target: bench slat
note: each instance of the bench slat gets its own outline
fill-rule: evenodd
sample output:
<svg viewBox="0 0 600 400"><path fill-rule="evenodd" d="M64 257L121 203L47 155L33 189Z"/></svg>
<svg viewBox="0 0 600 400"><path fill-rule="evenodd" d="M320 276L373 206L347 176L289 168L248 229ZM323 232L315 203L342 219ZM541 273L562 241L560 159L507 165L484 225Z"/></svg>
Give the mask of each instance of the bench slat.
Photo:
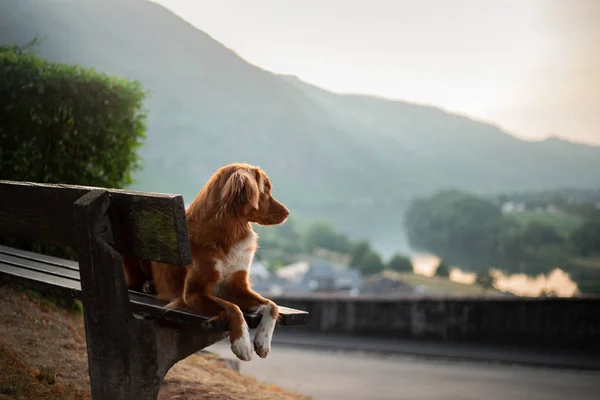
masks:
<svg viewBox="0 0 600 400"><path fill-rule="evenodd" d="M13 282L43 289L51 284L53 290L80 299L81 291L78 264L70 260L64 260L57 258L0 245L0 274ZM158 300L150 295L129 290L130 301L133 312L155 318L185 330L195 330L205 327L203 324L210 318L183 310L165 310L164 306L168 303ZM280 307L281 325L298 325L305 324L309 318L307 312L284 307ZM223 321L211 321L209 331L223 332L227 330L227 324ZM246 322L250 328L256 328L260 320L260 316L255 314L245 314Z"/></svg>
<svg viewBox="0 0 600 400"><path fill-rule="evenodd" d="M0 180L0 235L38 240L48 243L54 243L77 246L77 237L73 216L73 206L75 201L91 190L99 189L108 191L112 197L110 215L117 250L122 254L139 258L179 265L187 265L191 261L184 203L181 195L149 193L71 185L56 185Z"/></svg>
<svg viewBox="0 0 600 400"><path fill-rule="evenodd" d="M80 280L78 271L67 268L62 268L52 264L46 264L33 260L24 261L23 259L0 252L0 263L14 266L55 276L60 278L71 279L79 282Z"/></svg>

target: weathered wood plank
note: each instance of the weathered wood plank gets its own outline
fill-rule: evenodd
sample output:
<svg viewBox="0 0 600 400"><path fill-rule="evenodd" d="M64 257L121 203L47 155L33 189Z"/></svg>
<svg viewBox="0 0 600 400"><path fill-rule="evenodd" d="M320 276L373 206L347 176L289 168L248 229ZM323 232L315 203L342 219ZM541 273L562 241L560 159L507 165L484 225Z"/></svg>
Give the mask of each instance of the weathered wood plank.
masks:
<svg viewBox="0 0 600 400"><path fill-rule="evenodd" d="M10 281L29 286L34 286L40 290L49 289L54 292L80 299L81 295L81 290L79 274L79 266L76 262L22 250L0 245L0 276L4 276ZM159 301L154 296L129 290L129 295L132 312L145 315L149 317L186 331L198 331L209 318L183 310L170 310L166 312L164 308L167 302ZM303 325L308 322L309 313L302 311L279 306L281 317L279 324L283 326ZM260 320L260 316L256 314L244 314L245 320L250 328L256 328ZM222 332L227 331L228 327L224 321L216 321L211 326L212 331Z"/></svg>
<svg viewBox="0 0 600 400"><path fill-rule="evenodd" d="M139 258L179 265L184 265L191 262L184 203L181 195L149 193L112 189L106 189L111 197L111 205L109 213L114 236L109 242L122 254ZM0 235L38 240L48 243L56 243L76 246L78 244L72 210L74 202L88 192L100 188L70 185L56 185L0 180Z"/></svg>
<svg viewBox="0 0 600 400"><path fill-rule="evenodd" d="M77 231L81 287L89 371L92 398L106 400L129 400L136 394L131 391L134 377L129 374L132 348L130 332L131 310L123 274L118 272L122 269L121 257L104 241L103 236L109 234L111 229L110 224L104 220L111 204L111 197L106 190L95 190L87 192L72 205L73 218Z"/></svg>
<svg viewBox="0 0 600 400"><path fill-rule="evenodd" d="M278 306L279 309L280 319L279 323L284 326L304 325L308 322L309 314L308 312L301 310L293 309L288 307Z"/></svg>

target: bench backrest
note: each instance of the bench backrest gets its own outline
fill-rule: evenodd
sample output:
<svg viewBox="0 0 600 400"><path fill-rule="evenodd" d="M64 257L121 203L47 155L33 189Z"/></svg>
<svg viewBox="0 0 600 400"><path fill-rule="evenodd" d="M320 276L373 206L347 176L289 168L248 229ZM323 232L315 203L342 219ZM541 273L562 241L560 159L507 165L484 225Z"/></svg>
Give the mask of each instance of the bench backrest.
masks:
<svg viewBox="0 0 600 400"><path fill-rule="evenodd" d="M112 198L108 214L111 224L113 236L112 244L123 255L132 256L143 259L179 265L184 265L190 263L190 253L184 203L181 195L150 193L70 185L43 184L0 180L0 235L37 240L48 243L77 246L78 240L77 231L74 222L73 208L75 201L90 191L100 189L107 190Z"/></svg>

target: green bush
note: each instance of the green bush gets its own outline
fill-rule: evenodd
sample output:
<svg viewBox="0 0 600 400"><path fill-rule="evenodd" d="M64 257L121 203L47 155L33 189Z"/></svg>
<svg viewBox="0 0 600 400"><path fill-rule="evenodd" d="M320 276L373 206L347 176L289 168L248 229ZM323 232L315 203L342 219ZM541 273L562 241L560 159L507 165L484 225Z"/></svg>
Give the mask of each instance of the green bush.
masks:
<svg viewBox="0 0 600 400"><path fill-rule="evenodd" d="M403 255L397 254L392 257L388 263L387 268L394 271L398 272L409 273L413 273L413 265L410 259Z"/></svg>
<svg viewBox="0 0 600 400"><path fill-rule="evenodd" d="M0 50L0 179L53 183L79 184L103 187L120 188L132 183L132 172L140 166L137 151L145 137L145 113L142 107L146 96L139 83L99 73L92 69L79 66L51 62L40 58L30 47L2 46Z"/></svg>
<svg viewBox="0 0 600 400"><path fill-rule="evenodd" d="M590 220L592 221L587 221L583 224L571 234L569 239L576 251L577 255L584 256L600 255L600 220Z"/></svg>
<svg viewBox="0 0 600 400"><path fill-rule="evenodd" d="M143 106L145 95L140 83L106 75L89 68L52 62L40 58L35 50L36 40L25 46L0 46L0 179L46 183L59 183L95 186L109 188L121 188L132 183L132 174L139 166L140 159L136 153L145 138L146 116ZM72 248L43 244L33 241L0 237L0 243L57 256L74 259L76 255Z"/></svg>
<svg viewBox="0 0 600 400"><path fill-rule="evenodd" d="M371 275L376 274L384 270L384 265L378 253L371 249L369 249L364 255L359 264L355 266L363 275Z"/></svg>
<svg viewBox="0 0 600 400"><path fill-rule="evenodd" d="M448 278L449 278L450 274L450 272L449 268L447 264L444 260L440 260L440 261L435 271L435 275L439 277Z"/></svg>

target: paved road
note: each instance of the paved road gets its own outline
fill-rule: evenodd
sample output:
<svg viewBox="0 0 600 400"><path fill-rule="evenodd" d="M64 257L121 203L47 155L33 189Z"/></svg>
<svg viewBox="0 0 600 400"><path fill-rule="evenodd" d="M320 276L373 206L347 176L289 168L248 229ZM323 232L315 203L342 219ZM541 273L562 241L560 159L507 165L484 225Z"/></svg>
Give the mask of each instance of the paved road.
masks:
<svg viewBox="0 0 600 400"><path fill-rule="evenodd" d="M430 341L401 339L361 337L335 334L287 332L280 328L276 333L273 339L278 344L296 347L318 349L361 350L384 355L403 355L471 361L489 361L532 366L538 366L575 369L594 369L600 371L600 357L586 352L546 351L542 351L531 349L470 344L446 343L439 341Z"/></svg>
<svg viewBox="0 0 600 400"><path fill-rule="evenodd" d="M253 376L262 381L279 385L290 390L313 396L318 400L461 400L598 400L600 396L600 371L563 370L555 368L532 367L439 359L431 360L402 355L384 356L368 352L351 352L292 347L279 343L274 343L272 352L266 360L255 356L252 361L246 363L240 362L241 373ZM225 358L233 358L226 340L207 348Z"/></svg>

